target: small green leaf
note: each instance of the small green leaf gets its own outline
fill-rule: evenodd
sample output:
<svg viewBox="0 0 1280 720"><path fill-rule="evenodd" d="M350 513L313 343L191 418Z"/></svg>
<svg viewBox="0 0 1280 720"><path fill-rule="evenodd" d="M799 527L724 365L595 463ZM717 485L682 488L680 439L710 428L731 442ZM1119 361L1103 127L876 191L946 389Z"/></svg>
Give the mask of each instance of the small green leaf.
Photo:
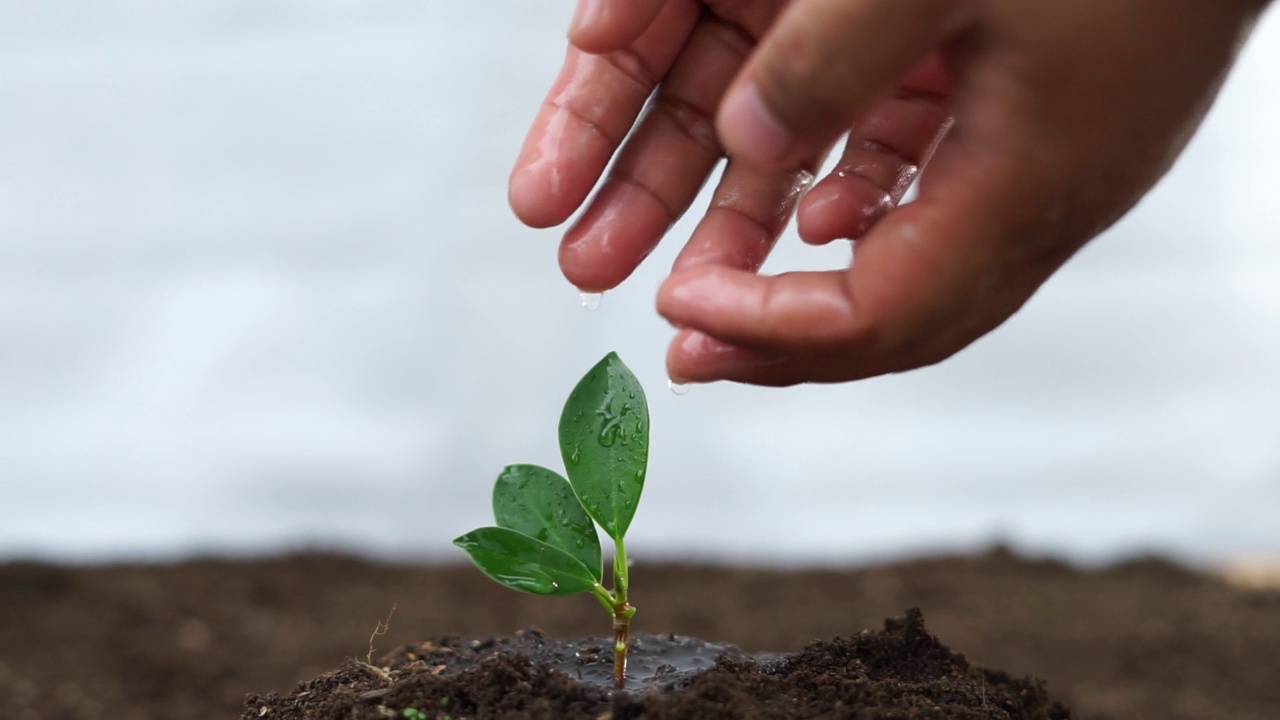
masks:
<svg viewBox="0 0 1280 720"><path fill-rule="evenodd" d="M649 417L645 396L637 379L615 353L610 353L587 373L570 394L561 416L559 427L560 444L570 484L587 512L614 540L620 540L625 534L633 517L643 486L647 466Z"/></svg>
<svg viewBox="0 0 1280 720"><path fill-rule="evenodd" d="M570 595L590 590L597 583L586 566L562 550L508 528L484 527L466 534L454 540L454 544L467 552L480 570L496 582L515 590L544 595Z"/></svg>
<svg viewBox="0 0 1280 720"><path fill-rule="evenodd" d="M561 550L583 563L597 583L602 580L602 552L594 524L580 503L568 481L556 472L539 466L523 464L506 467L496 481L493 494L493 509L497 525L524 534Z"/></svg>

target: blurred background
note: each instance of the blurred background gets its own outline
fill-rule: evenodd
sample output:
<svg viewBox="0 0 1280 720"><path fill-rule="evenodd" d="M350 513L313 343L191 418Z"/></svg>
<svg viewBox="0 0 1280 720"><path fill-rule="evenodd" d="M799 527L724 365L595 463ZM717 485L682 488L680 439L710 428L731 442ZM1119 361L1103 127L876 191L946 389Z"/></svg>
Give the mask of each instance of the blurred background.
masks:
<svg viewBox="0 0 1280 720"><path fill-rule="evenodd" d="M653 426L650 476L629 544L633 556L793 564L877 559L1002 542L1087 563L1150 551L1201 564L1280 551L1280 205L1277 201L1280 12L1263 21L1209 119L1175 169L1129 217L1079 255L1007 325L940 367L844 386L771 390L725 385L668 393L662 357L672 330L652 310L654 293L692 221L682 222L633 278L589 313L555 267L558 232L526 230L507 211L504 182L527 125L559 65L571 3L463 3L432 0L0 1L0 555L84 561L266 553L316 545L385 557L461 560L450 539L488 520L491 482L505 463L560 465L555 427L566 392L603 353L616 349L648 388ZM789 233L766 271L846 263L848 248L806 248Z"/></svg>

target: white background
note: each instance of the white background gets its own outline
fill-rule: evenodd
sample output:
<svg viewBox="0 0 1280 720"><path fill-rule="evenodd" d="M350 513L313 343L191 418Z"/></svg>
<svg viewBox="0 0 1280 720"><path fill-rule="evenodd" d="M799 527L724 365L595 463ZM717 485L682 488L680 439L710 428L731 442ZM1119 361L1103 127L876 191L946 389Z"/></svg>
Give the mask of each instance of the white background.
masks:
<svg viewBox="0 0 1280 720"><path fill-rule="evenodd" d="M559 464L555 428L562 400L579 376L607 351L617 349L649 390L653 427L651 473L629 544L633 555L792 563L861 560L1006 540L1026 549L1094 561L1150 550L1202 562L1280 549L1280 188L1275 120L1280 114L1280 12L1260 26L1216 109L1172 174L1125 220L1079 255L1001 330L937 368L845 386L767 390L724 385L667 393L662 358L671 330L652 310L652 297L690 221L596 312L584 311L554 265L558 232L523 229L505 207L505 180L526 126L560 62L569 3L464 3L435 0L145 0L0 0L0 555L91 560L275 551L316 544L392 556L460 558L448 541L488 519L491 481L507 462ZM839 264L848 250L812 250L788 235L770 270Z"/></svg>

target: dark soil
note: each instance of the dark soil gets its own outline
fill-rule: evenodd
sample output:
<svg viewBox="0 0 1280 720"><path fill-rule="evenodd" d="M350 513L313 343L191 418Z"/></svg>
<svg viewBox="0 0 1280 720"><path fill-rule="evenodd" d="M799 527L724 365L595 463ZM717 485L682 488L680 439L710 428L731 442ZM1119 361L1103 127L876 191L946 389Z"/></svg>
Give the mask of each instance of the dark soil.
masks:
<svg viewBox="0 0 1280 720"><path fill-rule="evenodd" d="M431 718L477 718L690 719L719 718L748 720L853 717L868 720L898 718L973 720L1066 720L1070 713L1049 699L1038 682L974 668L927 632L920 611L914 609L902 620L890 620L882 633L862 632L854 639L812 643L801 652L759 661L737 649L721 650L713 666L681 675L673 665L662 665L646 687L616 693L605 684L581 680L581 669L612 665L608 641L557 642L531 631L513 637L466 642L452 637L403 649L386 659L385 669L354 662L302 686L289 696L249 697L243 718L360 720L406 717L415 712ZM691 645L686 639L644 636L632 645L642 660Z"/></svg>
<svg viewBox="0 0 1280 720"><path fill-rule="evenodd" d="M592 598L540 598L501 589L470 566L431 567L379 565L333 555L307 554L267 562L198 561L179 564L74 568L23 563L0 564L0 720L129 720L141 718L235 718L245 711L246 694L290 693L302 682L343 684L343 673L361 672L367 691L395 690L361 701L361 707L419 708L433 719L452 712L438 700L449 696L454 720L460 720L461 694L430 689L456 675L432 676L423 639L455 634L456 654L502 649L459 639L508 635L536 625L545 635L524 632L520 643L608 632L608 620ZM1031 674L1046 681L1048 692L1086 720L1136 718L1143 720L1276 720L1280 712L1280 591L1244 590L1159 560L1145 560L1088 572L1053 562L1032 562L996 551L977 557L932 559L869 568L788 571L639 563L632 571L637 631L674 633L736 644L747 652L796 653L817 638L847 637L812 647L837 650L839 668L806 666L803 653L787 662L832 696L857 697L858 669L875 667L859 654L871 643L911 636L932 648L930 637L908 622L882 635L861 633L912 607L922 608L930 630L976 666L999 668L1017 679ZM540 674L511 654L485 660L485 672L497 672L514 686L568 676ZM729 678L749 661L738 659L703 675L691 686L714 697L733 693ZM385 662L403 670L402 687L345 661L378 657L401 646ZM958 678L983 677L988 706L999 705L996 676L955 661ZM390 631L369 649L371 632L395 604ZM436 706L394 705L418 687ZM650 702L637 692L614 717ZM786 693L768 690L764 702L786 703ZM411 651L430 669L409 671ZM889 717L931 717L919 709Z"/></svg>

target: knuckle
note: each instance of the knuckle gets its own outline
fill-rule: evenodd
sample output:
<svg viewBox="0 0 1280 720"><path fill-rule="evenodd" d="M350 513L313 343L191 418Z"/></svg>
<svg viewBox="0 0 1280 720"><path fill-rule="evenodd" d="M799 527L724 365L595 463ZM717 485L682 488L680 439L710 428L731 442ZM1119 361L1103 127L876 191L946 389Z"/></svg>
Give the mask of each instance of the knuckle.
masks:
<svg viewBox="0 0 1280 720"><path fill-rule="evenodd" d="M627 48L615 51L605 56L606 61L612 65L618 73L632 81L638 88L645 89L652 88L660 79L659 75L634 48Z"/></svg>
<svg viewBox="0 0 1280 720"><path fill-rule="evenodd" d="M654 100L653 111L658 113L669 121L684 135L706 153L717 156L722 154L715 128L714 119L705 112L688 102L669 96L658 95Z"/></svg>

